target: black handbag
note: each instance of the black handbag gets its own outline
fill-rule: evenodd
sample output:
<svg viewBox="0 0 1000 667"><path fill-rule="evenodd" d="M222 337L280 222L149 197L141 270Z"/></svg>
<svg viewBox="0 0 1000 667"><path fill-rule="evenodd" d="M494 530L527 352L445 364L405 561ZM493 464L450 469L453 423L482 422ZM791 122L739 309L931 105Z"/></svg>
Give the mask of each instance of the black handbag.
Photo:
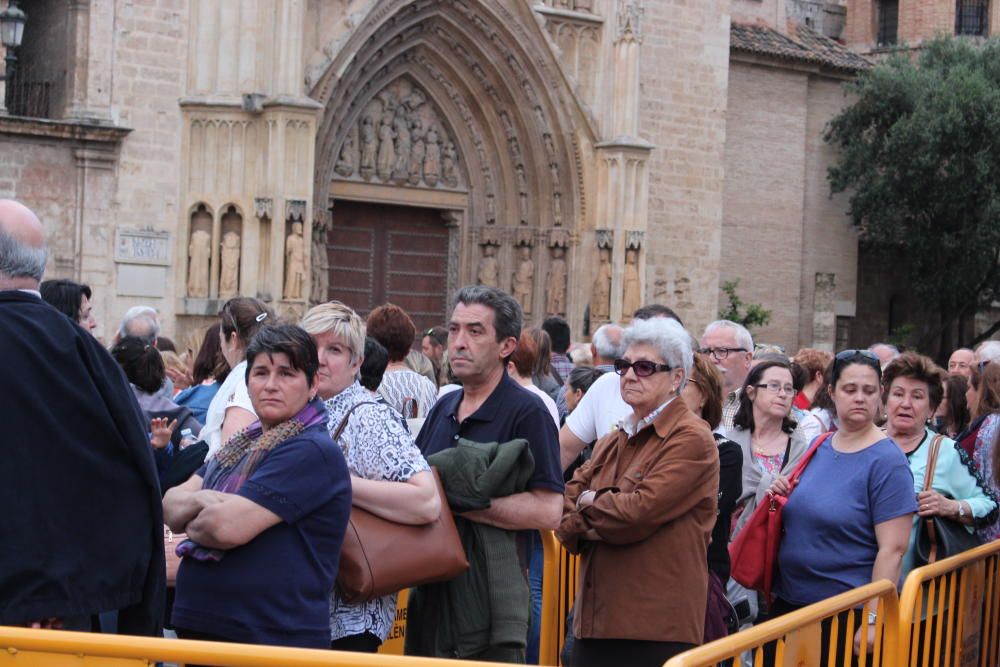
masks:
<svg viewBox="0 0 1000 667"><path fill-rule="evenodd" d="M929 564L941 559L958 554L982 544L975 533L970 533L966 526L957 521L938 516L922 519L916 543L916 561L920 564ZM930 490L936 466L940 446L943 436L937 434L931 442L923 490Z"/></svg>

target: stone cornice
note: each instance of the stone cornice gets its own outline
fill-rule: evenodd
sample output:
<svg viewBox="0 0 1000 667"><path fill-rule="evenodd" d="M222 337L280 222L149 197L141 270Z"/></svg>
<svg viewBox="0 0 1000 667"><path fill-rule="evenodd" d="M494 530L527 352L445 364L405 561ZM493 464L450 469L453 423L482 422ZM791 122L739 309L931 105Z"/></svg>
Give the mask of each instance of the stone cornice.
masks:
<svg viewBox="0 0 1000 667"><path fill-rule="evenodd" d="M649 153L655 148L655 144L641 138L624 136L618 136L595 144L595 148L604 151L609 151L620 150Z"/></svg>
<svg viewBox="0 0 1000 667"><path fill-rule="evenodd" d="M16 116L0 115L0 135L42 138L59 141L82 142L112 146L120 144L133 129L122 126L70 120L55 120Z"/></svg>
<svg viewBox="0 0 1000 667"><path fill-rule="evenodd" d="M210 95L208 96L188 96L180 98L177 103L183 108L211 108L233 110L253 111L245 108L244 96L235 95ZM261 109L271 110L284 109L315 111L322 109L324 105L308 97L277 96L273 97L265 97L261 103Z"/></svg>
<svg viewBox="0 0 1000 667"><path fill-rule="evenodd" d="M575 22L584 23L600 26L606 21L603 17L595 14L552 7L542 4L536 4L531 8L537 13L547 17Z"/></svg>

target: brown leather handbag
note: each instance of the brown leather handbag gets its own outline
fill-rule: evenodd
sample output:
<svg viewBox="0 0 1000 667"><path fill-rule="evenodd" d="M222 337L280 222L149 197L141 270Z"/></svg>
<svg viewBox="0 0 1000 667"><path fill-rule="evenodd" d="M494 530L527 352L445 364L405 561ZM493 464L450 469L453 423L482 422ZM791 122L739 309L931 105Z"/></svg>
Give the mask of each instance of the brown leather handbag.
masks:
<svg viewBox="0 0 1000 667"><path fill-rule="evenodd" d="M344 538L336 583L340 595L347 603L354 604L394 593L412 586L451 580L469 568L469 564L462 544L437 470L432 469L441 503L441 513L435 521L422 525L408 525L387 520L356 506L352 507L350 522ZM345 416L332 437L338 441L356 404Z"/></svg>

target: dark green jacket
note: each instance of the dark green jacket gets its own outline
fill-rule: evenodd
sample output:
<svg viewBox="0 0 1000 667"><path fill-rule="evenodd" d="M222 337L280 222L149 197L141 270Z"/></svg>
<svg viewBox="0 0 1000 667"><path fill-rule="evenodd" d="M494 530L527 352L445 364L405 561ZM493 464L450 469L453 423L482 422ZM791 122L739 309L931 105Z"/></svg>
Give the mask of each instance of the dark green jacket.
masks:
<svg viewBox="0 0 1000 667"><path fill-rule="evenodd" d="M517 532L500 529L456 516L456 524L470 564L469 570L450 582L414 587L409 599L405 648L406 655L467 658L523 663L530 612L530 593L518 555ZM490 507L491 499L523 492L534 470L534 462L526 440L518 439L503 443L477 443L461 438L456 446L428 457L428 462L438 468L450 507L456 514Z"/></svg>

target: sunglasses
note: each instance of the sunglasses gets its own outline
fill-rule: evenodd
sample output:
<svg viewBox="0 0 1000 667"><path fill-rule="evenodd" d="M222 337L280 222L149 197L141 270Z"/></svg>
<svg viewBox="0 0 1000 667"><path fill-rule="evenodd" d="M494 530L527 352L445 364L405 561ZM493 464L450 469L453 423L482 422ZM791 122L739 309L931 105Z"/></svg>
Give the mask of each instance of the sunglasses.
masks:
<svg viewBox="0 0 1000 667"><path fill-rule="evenodd" d="M642 378L651 376L657 372L664 372L674 370L671 366L644 360L640 360L635 362L630 362L624 359L616 359L613 364L615 372L621 376L625 376L631 368L636 376Z"/></svg>
<svg viewBox="0 0 1000 667"><path fill-rule="evenodd" d="M870 366L876 369L881 377L881 363L877 355L869 350L859 349L847 349L838 353L834 358L834 364L835 368L851 363L859 362Z"/></svg>

